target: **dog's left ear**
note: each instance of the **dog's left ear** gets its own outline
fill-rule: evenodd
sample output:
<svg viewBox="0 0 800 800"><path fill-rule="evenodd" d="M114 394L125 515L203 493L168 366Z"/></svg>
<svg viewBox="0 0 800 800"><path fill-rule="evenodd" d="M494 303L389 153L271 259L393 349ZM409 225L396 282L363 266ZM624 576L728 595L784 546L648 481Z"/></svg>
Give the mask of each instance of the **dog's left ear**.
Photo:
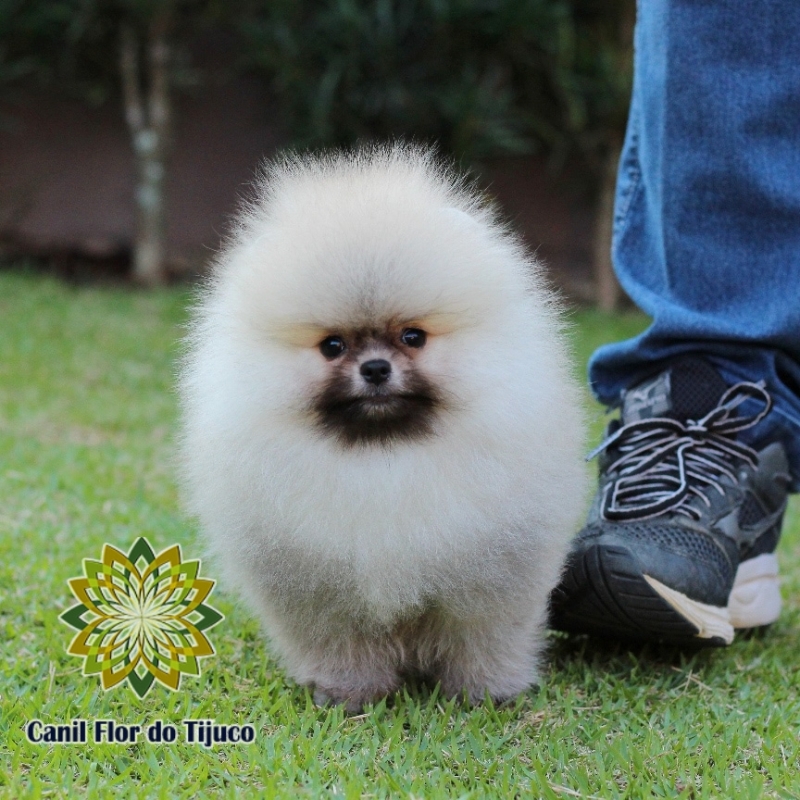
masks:
<svg viewBox="0 0 800 800"><path fill-rule="evenodd" d="M478 224L477 220L470 216L467 212L453 206L448 206L442 209L442 213L449 219L457 222L462 225L467 225L472 226Z"/></svg>
<svg viewBox="0 0 800 800"><path fill-rule="evenodd" d="M442 212L450 221L456 221L459 225L473 227L478 225L478 222L470 215L464 211L455 207L447 207L442 210Z"/></svg>

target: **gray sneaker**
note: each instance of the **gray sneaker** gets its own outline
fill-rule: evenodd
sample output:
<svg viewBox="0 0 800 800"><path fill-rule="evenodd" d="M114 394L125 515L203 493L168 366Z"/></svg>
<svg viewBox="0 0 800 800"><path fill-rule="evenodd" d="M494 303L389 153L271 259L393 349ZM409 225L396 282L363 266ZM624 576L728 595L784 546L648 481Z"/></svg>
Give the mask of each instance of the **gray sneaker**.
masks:
<svg viewBox="0 0 800 800"><path fill-rule="evenodd" d="M781 604L776 553L791 478L783 446L776 441L757 451L737 439L738 433L759 423L769 412L773 402L762 384L741 383L728 387L710 363L692 356L625 392L620 420L614 420L596 454L600 456L600 484L585 527L575 539L561 583L551 596L551 628L608 637L657 641L680 645L726 645L732 642L735 629L767 625L777 620Z"/></svg>

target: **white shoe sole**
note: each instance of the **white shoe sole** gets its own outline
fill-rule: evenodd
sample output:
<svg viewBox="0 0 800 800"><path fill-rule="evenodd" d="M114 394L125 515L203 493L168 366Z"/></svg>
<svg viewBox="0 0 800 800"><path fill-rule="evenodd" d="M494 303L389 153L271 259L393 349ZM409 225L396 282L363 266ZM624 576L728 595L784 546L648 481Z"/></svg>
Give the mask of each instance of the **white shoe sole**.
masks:
<svg viewBox="0 0 800 800"><path fill-rule="evenodd" d="M716 607L693 600L647 575L643 576L649 585L680 614L698 629L697 638L719 638L730 644L734 637L734 630L768 625L778 619L781 608L777 556L769 552L743 562L738 569L727 607Z"/></svg>

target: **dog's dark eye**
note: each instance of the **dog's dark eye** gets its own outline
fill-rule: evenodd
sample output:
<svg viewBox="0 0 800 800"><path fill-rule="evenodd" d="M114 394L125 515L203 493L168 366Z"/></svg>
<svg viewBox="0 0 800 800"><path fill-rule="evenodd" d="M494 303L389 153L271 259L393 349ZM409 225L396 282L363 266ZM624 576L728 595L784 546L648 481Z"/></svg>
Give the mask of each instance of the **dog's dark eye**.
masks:
<svg viewBox="0 0 800 800"><path fill-rule="evenodd" d="M400 341L406 346L414 348L420 348L425 345L427 336L424 330L413 328L405 328L400 335Z"/></svg>
<svg viewBox="0 0 800 800"><path fill-rule="evenodd" d="M319 348L322 355L329 359L334 359L343 353L346 349L346 345L343 339L338 336L329 336L320 343Z"/></svg>

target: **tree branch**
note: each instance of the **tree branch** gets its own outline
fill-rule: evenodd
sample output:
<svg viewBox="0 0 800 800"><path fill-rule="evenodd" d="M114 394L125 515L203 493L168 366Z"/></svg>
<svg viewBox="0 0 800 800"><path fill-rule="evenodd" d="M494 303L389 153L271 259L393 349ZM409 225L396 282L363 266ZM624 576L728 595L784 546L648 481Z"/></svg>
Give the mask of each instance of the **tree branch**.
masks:
<svg viewBox="0 0 800 800"><path fill-rule="evenodd" d="M133 27L129 24L122 24L120 32L120 70L122 82L123 97L126 121L130 130L134 137L142 133L146 126L145 114L141 94L138 48L138 40Z"/></svg>
<svg viewBox="0 0 800 800"><path fill-rule="evenodd" d="M171 57L171 50L168 38L172 20L172 3L164 2L153 18L150 27L148 39L148 58L149 78L148 109L149 123L157 137L162 148L166 146L168 138L171 113L169 98L169 65Z"/></svg>

